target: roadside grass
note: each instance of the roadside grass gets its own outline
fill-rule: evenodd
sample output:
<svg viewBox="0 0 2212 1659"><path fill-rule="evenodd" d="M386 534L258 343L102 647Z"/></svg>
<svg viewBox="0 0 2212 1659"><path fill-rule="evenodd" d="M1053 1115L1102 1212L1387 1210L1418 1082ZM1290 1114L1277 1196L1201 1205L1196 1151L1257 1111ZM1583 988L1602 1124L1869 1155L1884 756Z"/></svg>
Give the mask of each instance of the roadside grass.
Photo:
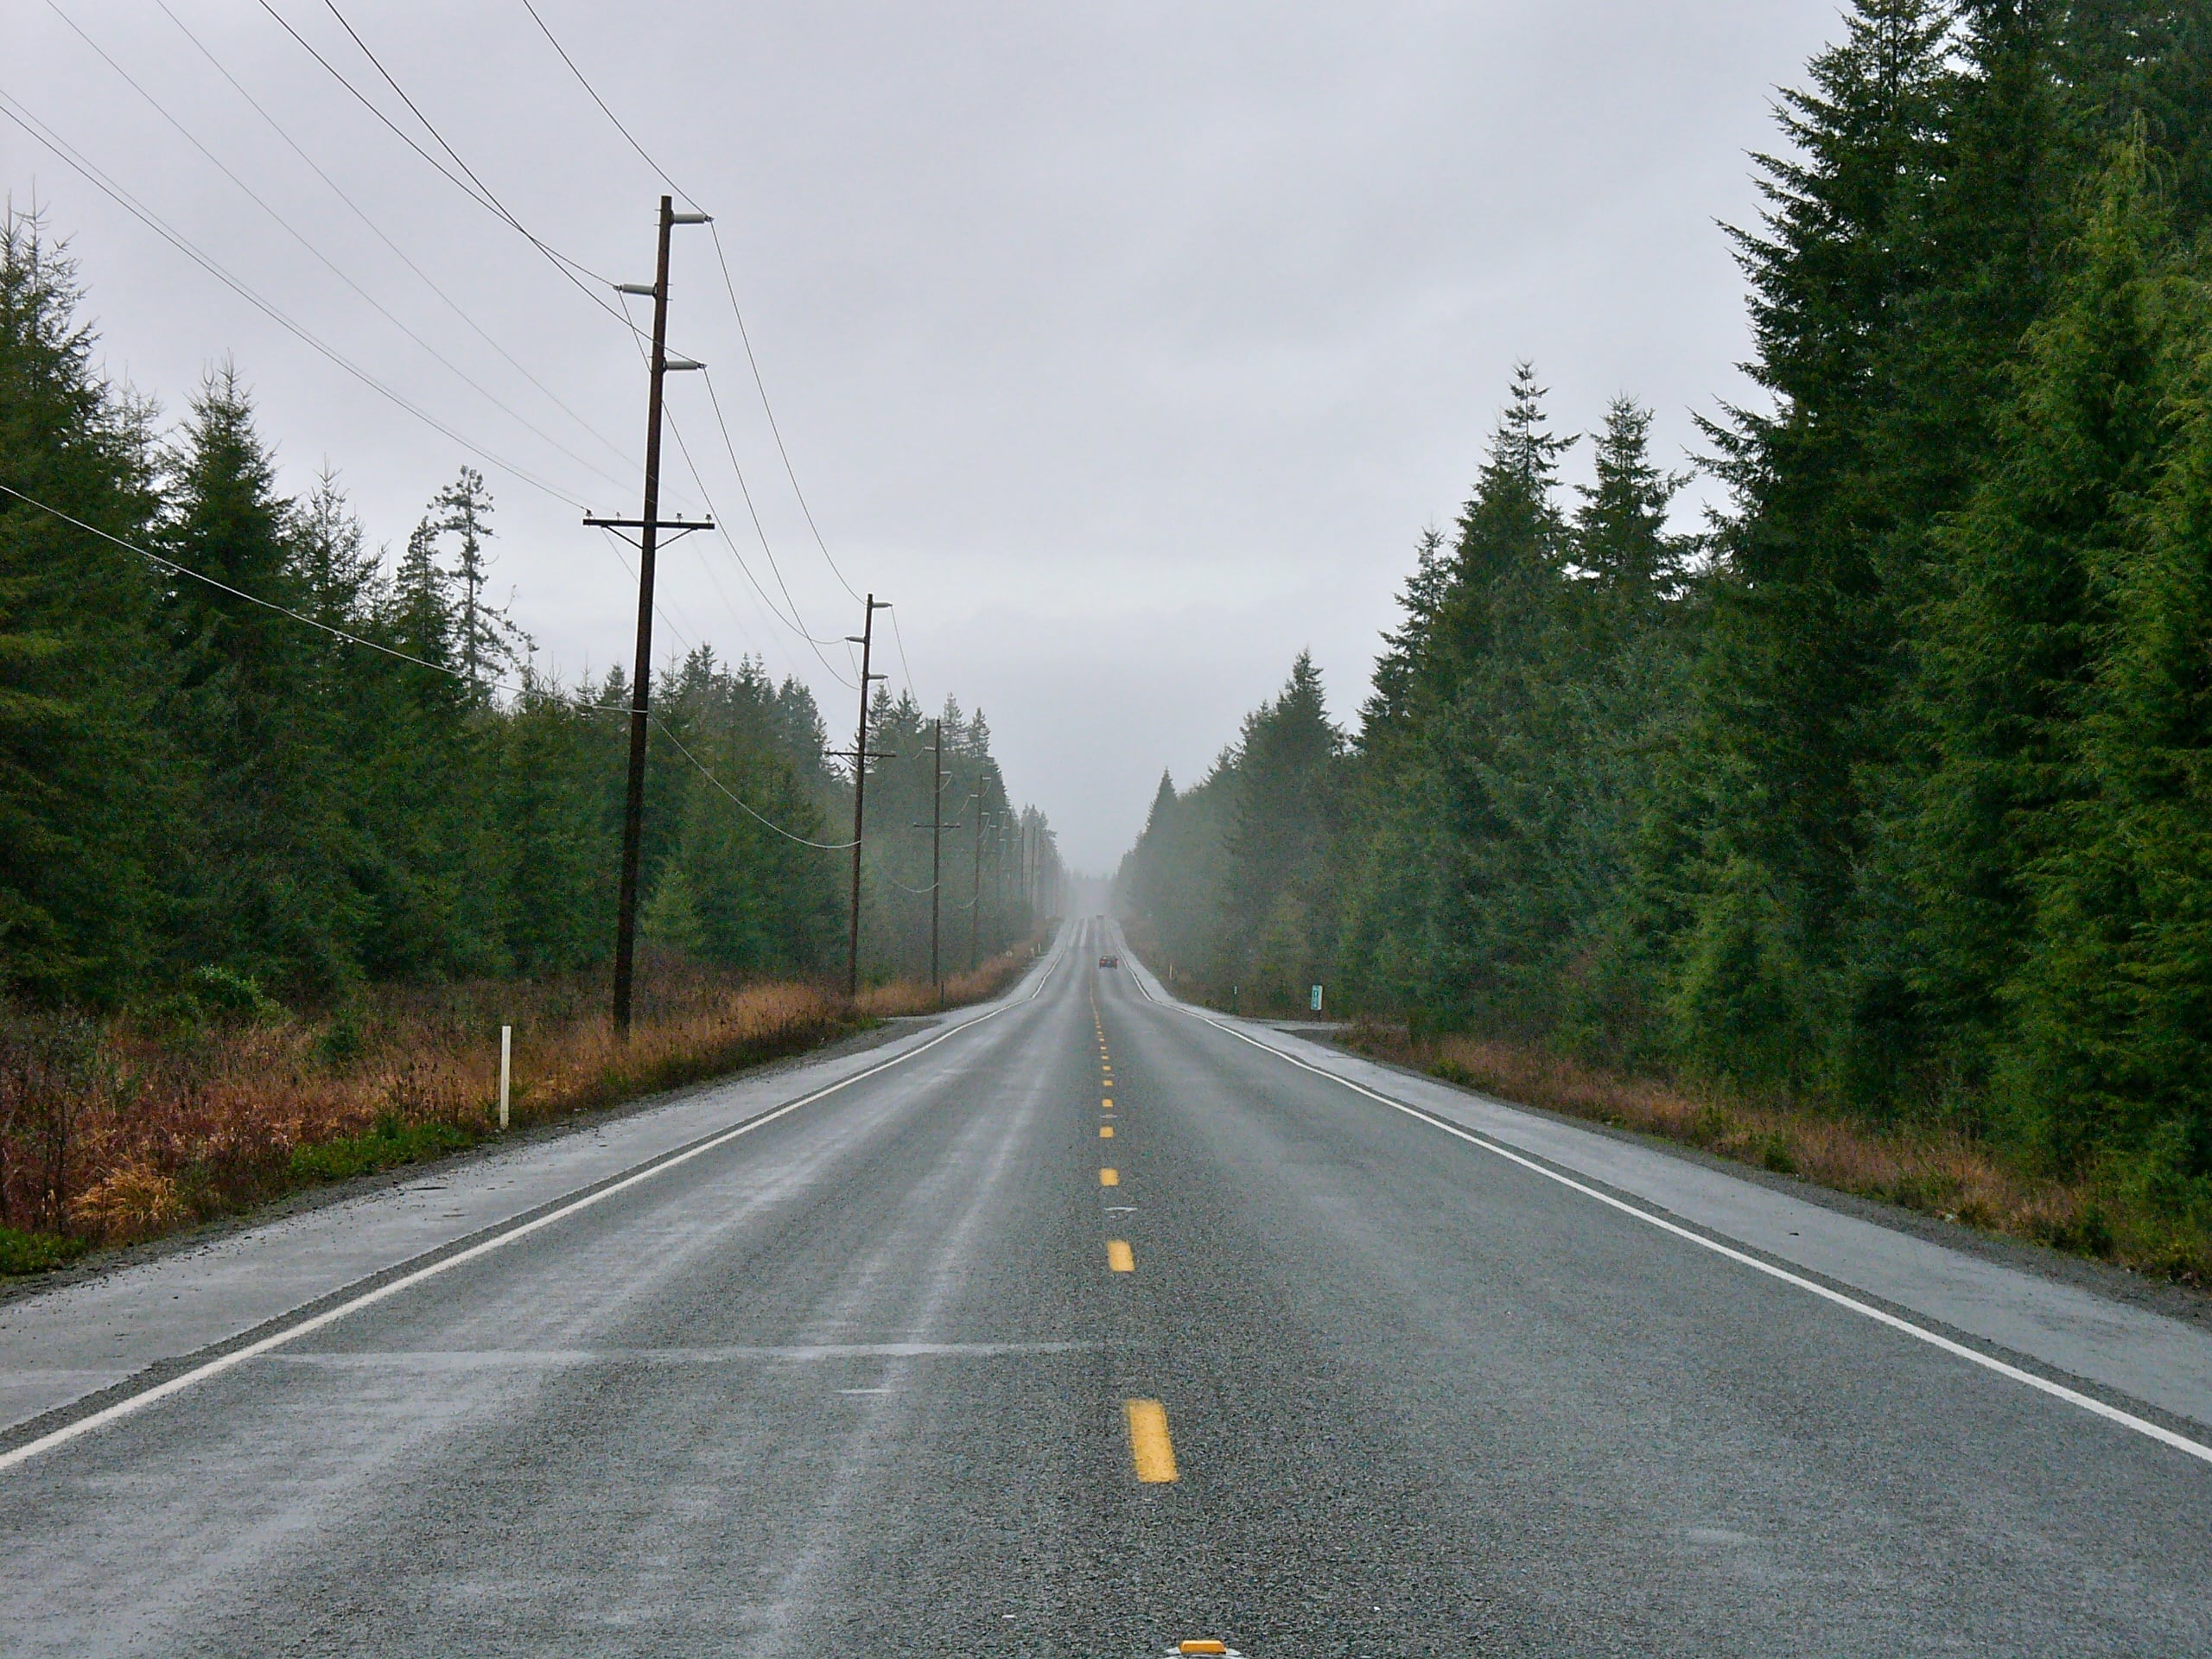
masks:
<svg viewBox="0 0 2212 1659"><path fill-rule="evenodd" d="M92 1247L85 1241L0 1226L0 1275L17 1275L47 1271L73 1261Z"/></svg>
<svg viewBox="0 0 2212 1659"><path fill-rule="evenodd" d="M510 1119L516 1128L539 1124L805 1052L898 1015L936 1012L935 992L914 981L870 988L856 1001L809 983L745 983L683 960L648 962L629 1040L615 1040L600 976L375 988L316 1014L293 1014L254 993L210 1014L206 1004L97 1023L75 1015L0 1011L0 1276L48 1272L98 1247L129 1244L249 1209L295 1190L442 1158L497 1135L499 1027L515 1028ZM1032 942L945 982L945 1007L997 995L1035 959Z"/></svg>
<svg viewBox="0 0 2212 1659"><path fill-rule="evenodd" d="M1872 1123L1777 1100L1741 1097L1719 1089L1601 1070L1524 1045L1458 1035L1414 1041L1403 1027L1362 1023L1339 1035L1343 1046L1492 1096L1671 1140L1782 1175L2123 1267L2196 1288L2212 1287L2212 1211L2197 1194L2177 1199L2148 1188L2124 1168L2098 1168L2069 1178L2031 1171L1984 1141L1942 1126Z"/></svg>
<svg viewBox="0 0 2212 1659"><path fill-rule="evenodd" d="M1043 948L1040 942L1026 942L982 963L971 971L949 976L944 981L944 994L942 1004L926 981L902 980L863 988L854 1006L863 1014L874 1019L920 1015L990 999L1004 992L1034 961Z"/></svg>

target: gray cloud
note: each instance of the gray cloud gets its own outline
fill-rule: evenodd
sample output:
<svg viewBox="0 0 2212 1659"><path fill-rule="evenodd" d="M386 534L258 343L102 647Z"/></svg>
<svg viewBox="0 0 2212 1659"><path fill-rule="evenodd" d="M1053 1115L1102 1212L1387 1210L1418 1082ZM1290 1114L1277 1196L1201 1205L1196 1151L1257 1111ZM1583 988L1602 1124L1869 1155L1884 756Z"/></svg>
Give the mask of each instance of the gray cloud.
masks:
<svg viewBox="0 0 2212 1659"><path fill-rule="evenodd" d="M1744 151L1773 143L1768 102L1836 25L1829 0L1429 4L596 6L539 0L545 16L640 139L720 219L778 411L823 531L849 575L898 601L917 693L986 707L1015 788L1050 810L1076 863L1104 868L1134 835L1161 766L1192 779L1307 645L1349 714L1423 523L1447 520L1465 493L1513 359L1535 359L1563 428L1586 428L1619 390L1656 405L1662 442L1688 448L1691 411L1744 393L1741 289L1714 222L1755 213ZM42 4L10 7L0 85L296 320L456 429L601 510L633 506L643 378L625 334L352 102L255 3L169 0L180 17L408 254L584 422L563 413L450 312L291 154L150 0L62 0L67 11L292 225L394 314L582 461L515 422L379 317L181 138ZM254 385L291 487L335 464L378 537L396 543L465 453L345 375L193 266L12 128L0 125L0 170L19 206L36 194L78 247L112 365L173 407L226 353ZM355 3L346 13L453 145L532 228L607 276L648 276L653 176L589 104L517 4ZM501 582L551 658L574 672L619 658L628 634L626 576L570 506L488 467L500 504ZM674 340L708 362L783 572L815 632L843 635L855 609L813 549L759 412L709 241L694 231L677 243ZM840 723L850 694L759 599L729 549L696 537L671 556L664 608L680 634L806 677ZM772 593L702 386L674 390L678 427L737 547ZM301 0L277 9L404 120L325 10ZM673 455L679 504L702 499Z"/></svg>

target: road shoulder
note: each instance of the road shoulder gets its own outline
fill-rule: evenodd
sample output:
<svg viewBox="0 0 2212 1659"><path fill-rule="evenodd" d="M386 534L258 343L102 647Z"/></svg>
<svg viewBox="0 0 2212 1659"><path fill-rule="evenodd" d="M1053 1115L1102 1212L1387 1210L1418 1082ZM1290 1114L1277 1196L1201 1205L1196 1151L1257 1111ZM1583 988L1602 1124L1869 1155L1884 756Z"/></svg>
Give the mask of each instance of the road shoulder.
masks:
<svg viewBox="0 0 2212 1659"><path fill-rule="evenodd" d="M1889 1308L2203 1429L2212 1427L2212 1325L2069 1277L2037 1270L1824 1201L1798 1186L1747 1179L1750 1173L1562 1116L1519 1107L1260 1022L1234 1019L1175 1002L1132 955L1126 958L1147 995L1193 1017L1205 1019L1338 1079L1361 1086L1589 1183L1699 1231Z"/></svg>
<svg viewBox="0 0 2212 1659"><path fill-rule="evenodd" d="M810 1091L849 1078L993 1012L999 1001L873 1033L713 1082L694 1084L526 1132L437 1162L319 1191L153 1249L118 1253L0 1303L0 1440L176 1366L418 1262L433 1258Z"/></svg>

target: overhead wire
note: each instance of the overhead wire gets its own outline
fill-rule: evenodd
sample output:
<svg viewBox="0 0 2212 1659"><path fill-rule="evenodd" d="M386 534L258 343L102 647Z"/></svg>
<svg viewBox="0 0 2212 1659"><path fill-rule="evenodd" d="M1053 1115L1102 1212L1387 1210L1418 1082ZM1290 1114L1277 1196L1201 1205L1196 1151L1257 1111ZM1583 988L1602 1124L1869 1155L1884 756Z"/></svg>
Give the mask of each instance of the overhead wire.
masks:
<svg viewBox="0 0 2212 1659"><path fill-rule="evenodd" d="M283 616L340 640L476 686L488 686L518 695L528 695L535 689L528 683L471 675L467 671L431 660L353 632L276 601L256 595L97 526L0 480L0 491L38 511L143 559L166 572L188 578L259 607ZM799 844L823 850L849 850L853 843L821 843L797 835L775 824L729 789L676 736L665 717L650 715L646 717L710 785L766 827ZM577 702L569 706L587 714L632 714L627 704Z"/></svg>
<svg viewBox="0 0 2212 1659"><path fill-rule="evenodd" d="M521 0L524 9L586 92L635 152L659 178L695 208L699 205L696 198L680 188L668 173L644 147L601 98L537 11L531 0Z"/></svg>
<svg viewBox="0 0 2212 1659"><path fill-rule="evenodd" d="M715 533L720 536L742 573L761 599L769 613L788 628L813 642L803 626L798 626L779 613L730 538L721 513L715 507L690 454L673 411L664 404L663 418L677 442L679 454L682 457L709 516L714 521ZM731 601L714 574L710 563L702 556L702 565L716 593L738 624L740 630L756 651L760 649L737 607ZM633 339L642 360L650 363L643 334L633 332ZM638 572L625 559L623 563L634 578ZM656 614L664 617L656 602ZM835 667L825 663L835 677ZM761 651L762 660L766 662L766 652ZM744 481L741 474L740 483L742 489ZM819 658L820 653L817 646L816 653ZM750 507L749 494L747 501Z"/></svg>
<svg viewBox="0 0 2212 1659"><path fill-rule="evenodd" d="M528 687L495 679L478 680L462 670L433 661L350 632L322 620L248 592L99 527L34 497L1 480L0 490L26 505L142 558L171 574L184 576L260 607L284 616L341 640L448 676L507 690L527 691ZM596 710L614 709L621 705L582 705Z"/></svg>
<svg viewBox="0 0 2212 1659"><path fill-rule="evenodd" d="M903 636L896 610L893 608L891 617L894 639L899 657L903 676L908 696L918 711L922 706L915 689L903 641Z"/></svg>
<svg viewBox="0 0 2212 1659"><path fill-rule="evenodd" d="M803 846L826 851L849 851L857 843L852 842L827 843L812 841L785 830L763 816L721 783L683 744L664 722L657 721L664 735L724 795L753 818L778 834Z"/></svg>
<svg viewBox="0 0 2212 1659"><path fill-rule="evenodd" d="M426 411L415 405L358 365L353 364L349 359L283 313L278 308L264 298L130 194L125 189L64 140L47 124L4 92L0 92L0 111L53 151L67 165L179 250L265 315L352 375L425 423L440 431L443 435L478 456L504 472L574 506L583 507L586 505L534 476L515 464L474 443ZM382 62L332 0L324 0L327 9L355 45L455 166L461 169L461 173L466 177L466 182L423 149L418 142L399 127L316 48L309 42L266 0L259 0L263 10L359 102L378 119L378 120L453 184L521 235L573 285L582 291L589 301L622 323L634 339L638 338L640 331L622 308L594 292L578 276L588 276L611 289L615 285L602 275L556 249L531 231L497 196L446 139ZM470 681L471 683L488 683L496 685L499 689L525 693L529 687L502 681L480 681L464 672L398 650L361 637L283 606L231 587L152 551L117 537L0 482L1 488L29 505L149 560L171 572L200 581L235 596L331 634L334 637L382 652L382 653L433 671ZM728 788L669 729L666 720L649 715L648 717L712 786L767 828L796 843L823 850L847 850L854 844L816 842L779 827ZM66 14L60 12L56 5L54 10L89 45L229 177L237 185L282 225L285 222L208 149L201 144L76 25ZM505 411L564 453L594 472L598 470L510 409ZM697 648L658 604L653 607L657 617L689 648L696 652ZM683 453L695 482L700 489L702 499L707 495L701 478L678 430L677 438L680 450ZM399 327L442 362L446 360L378 304L376 306L396 326ZM265 119L270 120L270 125L275 126L273 119L246 93L242 86L239 87L234 77L231 77L226 70L221 71ZM641 156L646 155L602 102L601 107ZM821 644L804 627L803 623L787 623L812 645ZM327 265L331 263L287 224L283 226ZM785 620L755 579L753 584L768 606L772 614L776 615L779 620ZM279 127L279 134L312 167L315 164ZM580 705L592 712L613 712L613 705ZM342 271L337 273L374 306L375 300L345 276ZM337 191L365 221L366 218L342 191ZM334 191L338 188L320 167L315 167L318 175L325 179L326 183L331 183ZM397 252L400 251L371 222L379 236ZM534 8L530 8L535 19L542 29L545 29L542 18L537 18ZM745 569L749 580L753 579L741 557L739 558L741 569ZM823 658L824 664L834 675L836 674L835 667ZM475 387L489 399L492 396L488 391L485 391L480 385ZM450 363L445 365L459 375L461 372ZM449 306L454 304L440 289L440 298L446 299ZM567 410L573 417L577 418L589 430L588 423L582 422L581 417L575 417L573 410ZM410 269L415 269L418 276L423 275L410 260ZM181 29L184 26L174 16L169 14L173 22L178 22ZM780 571L777 571L779 585L783 586ZM655 171L661 170L645 156L648 163L655 165ZM730 543L733 556L736 555L734 543ZM749 490L747 491L748 507L751 505ZM540 390L544 391L542 384L537 383L532 376L533 384L540 384ZM608 442L594 432L603 443ZM215 63L219 70L223 70L219 62ZM676 429L672 418L671 423L671 429ZM549 40L552 39L549 29L546 31ZM564 60L568 60L565 52L562 52ZM570 67L574 71L575 66L570 61ZM558 41L553 41L557 51ZM195 37L193 44L200 46ZM189 29L184 31L191 38ZM461 308L454 305L454 308L458 312ZM200 48L208 56L204 47ZM580 72L578 72L578 79L582 79ZM471 321L463 315L464 321ZM744 484L741 474L741 486ZM714 511L709 501L709 511ZM763 537L764 550L766 538ZM788 589L786 588L786 598L789 599ZM461 378L467 379L466 375L461 375ZM599 101L594 92L594 101ZM472 379L468 384L476 385Z"/></svg>
<svg viewBox="0 0 2212 1659"><path fill-rule="evenodd" d="M829 672L850 690L856 683L844 680L820 647L836 642L814 637L803 622L784 615L759 581L729 536L720 512L716 509L673 411L664 405L664 416L692 480L715 524L715 529L772 618L807 643Z"/></svg>
<svg viewBox="0 0 2212 1659"><path fill-rule="evenodd" d="M764 554L793 618L802 632L816 644L830 644L836 641L817 639L811 632L782 572L734 448L734 445L710 374L702 371L702 374L733 471L738 481Z"/></svg>
<svg viewBox="0 0 2212 1659"><path fill-rule="evenodd" d="M468 179L455 174L409 135L273 7L270 0L257 0L261 8L334 79L385 126L474 201L518 232L594 305L634 331L635 326L620 308L580 278L578 272L611 289L613 282L557 249L534 232L480 184L467 181L476 176L455 158ZM364 53L412 110L415 106L334 6L331 10ZM426 120L423 124L450 155L451 149Z"/></svg>
<svg viewBox="0 0 2212 1659"><path fill-rule="evenodd" d="M834 576L852 599L859 601L864 596L849 583L829 550L798 477L777 420L735 290L734 277L717 226L710 219L708 226L756 391L788 480L816 543ZM636 154L668 188L696 208L700 205L696 198L683 189L618 117L545 22L532 0L520 0L524 9L582 89Z"/></svg>
<svg viewBox="0 0 2212 1659"><path fill-rule="evenodd" d="M12 95L0 90L0 111L99 191L260 312L357 380L489 465L559 501L582 510L586 503L468 437L357 364L259 294L144 205Z"/></svg>
<svg viewBox="0 0 2212 1659"><path fill-rule="evenodd" d="M423 128L480 194L481 200L510 225L562 264L612 287L612 280L556 250L528 230L442 135L360 35L334 0L324 0L325 7L365 58Z"/></svg>
<svg viewBox="0 0 2212 1659"><path fill-rule="evenodd" d="M482 385L395 315L282 215L156 98L66 11L56 0L46 0L49 9L156 112L287 234L392 326L446 369L492 404L580 467L613 484L621 482L531 421Z"/></svg>
<svg viewBox="0 0 2212 1659"><path fill-rule="evenodd" d="M709 226L726 284L726 288L760 400L789 480L816 543L833 575L850 596L858 601L862 597L845 576L829 550L798 479L772 406L736 295L732 274L716 226L710 223Z"/></svg>
<svg viewBox="0 0 2212 1659"><path fill-rule="evenodd" d="M575 424L626 464L635 465L633 458L613 440L607 437L530 370L482 326L405 251L291 135L175 12L167 0L155 2L186 38L288 147L333 193L454 315Z"/></svg>

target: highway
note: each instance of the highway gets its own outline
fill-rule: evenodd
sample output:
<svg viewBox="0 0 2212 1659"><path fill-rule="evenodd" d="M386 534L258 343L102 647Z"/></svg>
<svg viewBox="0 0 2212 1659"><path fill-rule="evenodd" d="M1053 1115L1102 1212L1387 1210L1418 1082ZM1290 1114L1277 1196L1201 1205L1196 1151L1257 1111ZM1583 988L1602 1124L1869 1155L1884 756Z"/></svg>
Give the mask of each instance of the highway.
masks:
<svg viewBox="0 0 2212 1659"><path fill-rule="evenodd" d="M1003 1005L825 1069L693 1096L671 1116L525 1148L318 1223L312 1218L0 1311L0 1383L15 1421L0 1465L0 1651L10 1655L1156 1656L1204 1637L1248 1656L2212 1654L2212 1335L1925 1244L1837 1233L1835 1271L1776 1256L1830 1211L1616 1140L1533 1119L1529 1153L1441 1116L1442 1085L1348 1088L1316 1046L1173 1006L1136 971L1097 965L1119 942L1094 918ZM1947 1322L1840 1277L1859 1261L1956 1296ZM1969 1329L1982 1305L2024 1332L2009 1349ZM1645 1179L1688 1183L1672 1209L1633 1196ZM1728 1234L1691 1212L1732 1205ZM1584 1152L1611 1175L1565 1173Z"/></svg>

